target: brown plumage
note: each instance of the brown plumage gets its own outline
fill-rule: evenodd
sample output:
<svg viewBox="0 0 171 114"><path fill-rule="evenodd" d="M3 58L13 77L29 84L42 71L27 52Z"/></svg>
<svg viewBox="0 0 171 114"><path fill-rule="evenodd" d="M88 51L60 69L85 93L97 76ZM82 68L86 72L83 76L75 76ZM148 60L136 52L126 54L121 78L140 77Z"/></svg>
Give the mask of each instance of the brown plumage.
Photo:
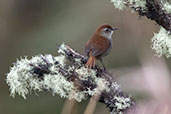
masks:
<svg viewBox="0 0 171 114"><path fill-rule="evenodd" d="M102 58L107 55L110 51L112 47L112 37L111 37L114 30L116 30L116 28L112 28L112 26L105 24L106 25L101 25L96 31L91 38L86 44L85 49L85 53L87 54L88 58L88 60L86 64L88 67L89 68L93 68L91 67L95 68L95 62L97 59L100 60L104 68L105 69L104 65L102 61Z"/></svg>

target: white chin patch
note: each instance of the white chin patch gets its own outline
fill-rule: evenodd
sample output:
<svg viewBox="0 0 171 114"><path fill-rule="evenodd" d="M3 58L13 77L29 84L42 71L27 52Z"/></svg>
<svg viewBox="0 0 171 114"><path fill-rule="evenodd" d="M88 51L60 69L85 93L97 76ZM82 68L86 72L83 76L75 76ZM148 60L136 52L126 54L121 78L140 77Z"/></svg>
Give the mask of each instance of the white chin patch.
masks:
<svg viewBox="0 0 171 114"><path fill-rule="evenodd" d="M113 32L112 30L109 36L111 39Z"/></svg>
<svg viewBox="0 0 171 114"><path fill-rule="evenodd" d="M104 33L101 35L108 39L112 38L113 31L109 32L111 33Z"/></svg>

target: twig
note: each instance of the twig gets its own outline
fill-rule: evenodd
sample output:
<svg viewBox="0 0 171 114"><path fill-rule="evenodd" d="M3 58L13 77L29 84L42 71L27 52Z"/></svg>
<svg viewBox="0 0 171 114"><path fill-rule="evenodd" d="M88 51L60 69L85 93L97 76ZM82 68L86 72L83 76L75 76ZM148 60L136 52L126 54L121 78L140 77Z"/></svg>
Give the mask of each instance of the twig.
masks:
<svg viewBox="0 0 171 114"><path fill-rule="evenodd" d="M65 103L61 112L61 114L72 114L72 110L76 101L74 100L76 99L70 99L72 100L67 99L65 102Z"/></svg>
<svg viewBox="0 0 171 114"><path fill-rule="evenodd" d="M93 114L97 104L97 100L98 101L100 96L98 95L91 97L87 106L85 110L84 114Z"/></svg>

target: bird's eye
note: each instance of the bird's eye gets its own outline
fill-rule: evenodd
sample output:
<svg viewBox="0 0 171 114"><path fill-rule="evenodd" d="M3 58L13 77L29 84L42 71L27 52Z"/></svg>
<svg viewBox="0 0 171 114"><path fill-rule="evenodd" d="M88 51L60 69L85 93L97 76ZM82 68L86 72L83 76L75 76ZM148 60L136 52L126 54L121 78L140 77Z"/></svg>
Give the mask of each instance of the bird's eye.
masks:
<svg viewBox="0 0 171 114"><path fill-rule="evenodd" d="M107 32L109 32L111 30L107 28L103 29Z"/></svg>

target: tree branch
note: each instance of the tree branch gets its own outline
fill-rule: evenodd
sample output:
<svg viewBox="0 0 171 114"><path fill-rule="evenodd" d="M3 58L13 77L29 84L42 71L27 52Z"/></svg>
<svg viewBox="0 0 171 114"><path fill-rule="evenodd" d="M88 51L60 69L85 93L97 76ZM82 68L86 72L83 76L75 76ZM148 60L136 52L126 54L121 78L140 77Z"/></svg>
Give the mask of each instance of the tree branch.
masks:
<svg viewBox="0 0 171 114"><path fill-rule="evenodd" d="M128 109L135 106L135 102L125 93L121 90L120 86L114 79L112 75L108 72L103 70L98 66L93 70L89 71L85 66L86 61L87 61L85 56L81 55L66 45L62 44L64 45L59 46L58 49L59 56L55 57L51 55L42 55L36 56L29 60L26 58L17 61L11 69L7 76L7 83L10 87L12 97L17 93L25 98L27 93L28 94L32 91L44 91L44 90L52 92L54 95L57 94L61 96L70 99L75 99L80 102L82 100L88 97L100 95L99 102L104 103L109 109L111 113L116 114L123 113Z"/></svg>
<svg viewBox="0 0 171 114"><path fill-rule="evenodd" d="M156 21L156 23L157 23L167 30L171 32L171 13L168 13L164 8L163 4L158 0L146 0L146 10L142 10L140 7L139 10L137 10L140 16L145 16L149 19Z"/></svg>
<svg viewBox="0 0 171 114"><path fill-rule="evenodd" d="M167 11L166 4L159 0L111 0L111 1L114 5L116 8L123 9L126 7L132 8L131 9L135 12L139 12L137 13L141 16L145 16L149 19L153 20L158 24L167 30L171 32L171 9L167 9L170 11ZM169 5L168 1L167 4L168 5Z"/></svg>
<svg viewBox="0 0 171 114"><path fill-rule="evenodd" d="M136 12L141 16L145 16L149 19L155 21L159 26L160 24L160 31L157 33L155 33L152 39L152 43L151 48L156 51L156 53L159 57L163 55L164 55L168 58L171 57L171 42L170 44L171 38L171 5L169 2L161 0L111 0L111 1L115 7L122 10L122 9L129 8L134 12Z"/></svg>

